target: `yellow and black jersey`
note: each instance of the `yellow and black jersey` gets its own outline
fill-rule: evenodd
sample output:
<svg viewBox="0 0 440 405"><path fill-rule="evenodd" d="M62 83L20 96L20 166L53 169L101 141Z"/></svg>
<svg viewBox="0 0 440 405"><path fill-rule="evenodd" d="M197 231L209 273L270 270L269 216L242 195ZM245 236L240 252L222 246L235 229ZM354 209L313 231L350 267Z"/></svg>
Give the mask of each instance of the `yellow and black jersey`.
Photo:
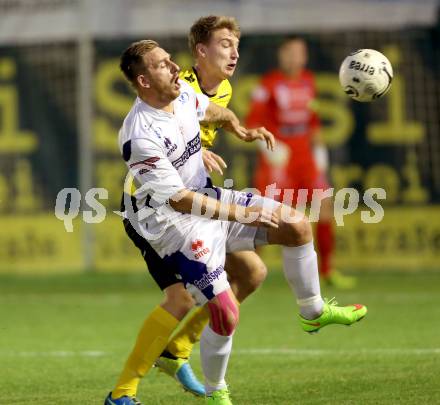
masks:
<svg viewBox="0 0 440 405"><path fill-rule="evenodd" d="M194 68L180 72L180 78L185 81L198 93L203 93L209 97L210 101L222 107L227 107L232 95L232 88L230 83L227 79L223 80L219 86L216 94L210 95L204 92L200 87L197 73ZM202 146L206 148L212 147L218 128L213 122L209 124L201 124L201 136Z"/></svg>

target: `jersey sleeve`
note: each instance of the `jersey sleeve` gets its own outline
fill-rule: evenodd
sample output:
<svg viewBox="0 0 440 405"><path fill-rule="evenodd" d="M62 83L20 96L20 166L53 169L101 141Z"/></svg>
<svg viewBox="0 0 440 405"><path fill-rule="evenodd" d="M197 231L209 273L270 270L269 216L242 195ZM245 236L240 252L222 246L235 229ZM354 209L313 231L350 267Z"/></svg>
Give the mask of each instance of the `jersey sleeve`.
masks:
<svg viewBox="0 0 440 405"><path fill-rule="evenodd" d="M166 156L162 148L156 143L144 138L139 138L128 141L130 144L124 145L124 149L130 149L130 157L127 163L130 173L133 177L138 187L135 194L136 198L139 200L145 199L148 206L152 208L156 208L168 202L169 198L185 188L181 178L176 170Z"/></svg>
<svg viewBox="0 0 440 405"><path fill-rule="evenodd" d="M254 90L251 97L251 101L250 108L245 121L247 126L250 127L268 126L266 119L268 116L268 112L269 108L268 105L270 98L270 88L264 77L259 84Z"/></svg>

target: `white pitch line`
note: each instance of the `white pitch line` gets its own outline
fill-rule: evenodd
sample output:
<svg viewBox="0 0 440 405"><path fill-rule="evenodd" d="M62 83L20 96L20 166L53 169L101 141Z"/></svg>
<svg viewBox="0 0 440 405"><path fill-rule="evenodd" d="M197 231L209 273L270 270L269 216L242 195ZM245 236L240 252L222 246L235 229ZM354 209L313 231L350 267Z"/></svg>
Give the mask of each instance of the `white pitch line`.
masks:
<svg viewBox="0 0 440 405"><path fill-rule="evenodd" d="M388 348L390 349L382 348L363 349L355 350L311 349L289 349L281 348L277 349L273 348L260 348L256 349L237 349L232 351L232 355L282 355L305 356L312 356L333 355L337 356L342 355L357 355L361 354L368 355L425 355L440 354L440 348Z"/></svg>
<svg viewBox="0 0 440 405"><path fill-rule="evenodd" d="M57 351L20 351L0 352L0 357L60 357L58 358L65 357L100 357L108 355L106 352L93 350L83 351L72 351L61 350Z"/></svg>
<svg viewBox="0 0 440 405"><path fill-rule="evenodd" d="M335 356L380 355L440 355L440 348L377 348L353 350L312 349L264 348L250 348L246 349L233 349L232 355L245 356L259 356L263 355L278 356L330 356ZM61 350L57 351L0 351L0 357L53 357L57 358L70 357L104 357L110 354L106 352L97 350L77 351L72 351Z"/></svg>

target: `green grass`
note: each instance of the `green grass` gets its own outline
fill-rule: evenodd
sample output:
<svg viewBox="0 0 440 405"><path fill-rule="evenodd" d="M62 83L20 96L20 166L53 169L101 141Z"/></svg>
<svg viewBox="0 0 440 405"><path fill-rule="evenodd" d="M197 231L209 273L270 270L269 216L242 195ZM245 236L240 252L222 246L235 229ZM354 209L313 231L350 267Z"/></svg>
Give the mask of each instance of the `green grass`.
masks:
<svg viewBox="0 0 440 405"><path fill-rule="evenodd" d="M235 404L269 404L440 404L440 273L406 274L363 274L359 276L359 288L346 294L324 289L323 294L329 297L336 295L340 303L362 302L368 305L369 312L366 319L352 327L332 326L325 328L316 335L308 335L301 331L297 322L295 304L281 273L273 271L263 287L241 307L240 326L236 333L228 375L228 380ZM102 404L106 394L112 387L144 317L160 299L160 293L151 280L144 275L88 275L32 278L11 276L0 276L0 404ZM201 400L181 391L171 379L152 370L141 384L138 397L146 404L203 404ZM200 368L198 356L194 355L192 363L200 376Z"/></svg>

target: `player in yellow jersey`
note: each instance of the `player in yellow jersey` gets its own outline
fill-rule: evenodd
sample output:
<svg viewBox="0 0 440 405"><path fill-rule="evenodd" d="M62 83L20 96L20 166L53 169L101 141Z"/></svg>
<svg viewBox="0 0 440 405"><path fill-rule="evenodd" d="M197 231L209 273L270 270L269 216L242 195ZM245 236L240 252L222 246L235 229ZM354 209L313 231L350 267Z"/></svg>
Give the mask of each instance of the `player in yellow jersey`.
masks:
<svg viewBox="0 0 440 405"><path fill-rule="evenodd" d="M227 107L232 95L232 87L229 81L235 71L239 57L238 47L240 36L239 26L234 18L222 16L209 16L200 18L192 25L189 35L189 46L194 58L194 65L191 69L180 72L180 77L193 87L196 92L206 94L212 102L223 107ZM203 395L203 386L198 383L190 369L188 361L194 344L199 341L202 332L208 321L208 314L204 308L197 308L184 320L180 330L170 341L166 349L156 363L158 367L179 381L184 388L194 393ZM254 251L242 251L227 254L225 267L232 290L240 303L264 281L267 271L263 262ZM209 150L213 145L217 135L218 123L201 124L201 136L203 149L203 158L205 165L209 171L215 170L222 174L222 170L226 165L222 158ZM257 138L268 140L273 136L262 128L250 130L252 135L249 140ZM161 278L158 273L156 277Z"/></svg>
<svg viewBox="0 0 440 405"><path fill-rule="evenodd" d="M232 87L228 79L223 79L216 87L218 88L212 93L207 93L203 88L200 82L203 75L203 69L198 66L185 71L180 72L180 78L184 80L198 93L202 93L208 96L211 102L212 102L223 107L227 107L231 99L232 93ZM213 123L201 123L201 131L202 145L206 150L213 146L217 133L217 124ZM222 37L223 40L226 39Z"/></svg>

